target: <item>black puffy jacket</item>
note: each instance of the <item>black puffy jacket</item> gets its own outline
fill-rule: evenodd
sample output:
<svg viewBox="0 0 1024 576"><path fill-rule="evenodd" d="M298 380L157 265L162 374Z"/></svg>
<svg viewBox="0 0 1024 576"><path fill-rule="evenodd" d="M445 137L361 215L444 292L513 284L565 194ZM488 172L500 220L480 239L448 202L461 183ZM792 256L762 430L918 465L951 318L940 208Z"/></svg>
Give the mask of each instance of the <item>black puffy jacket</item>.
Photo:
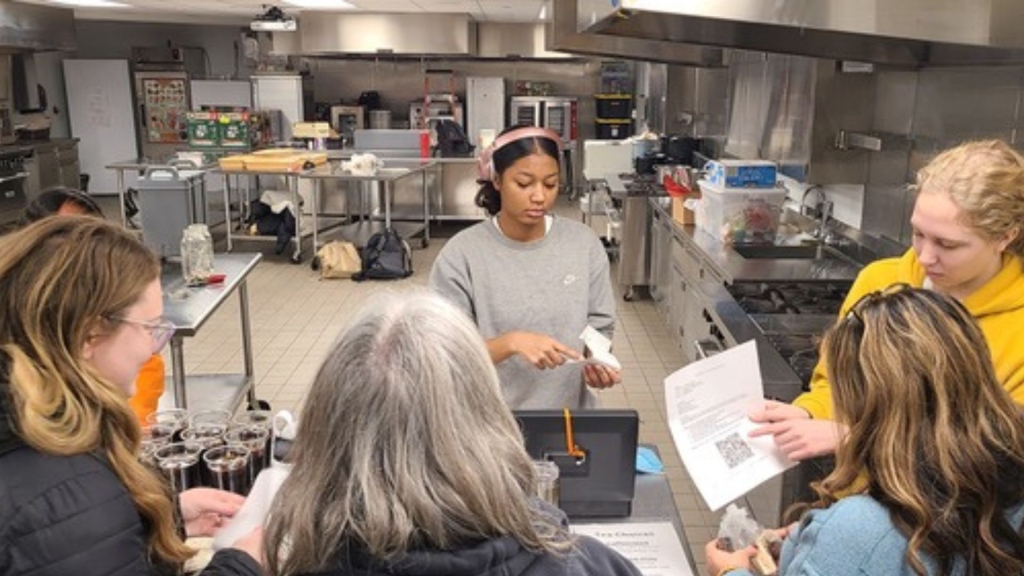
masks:
<svg viewBox="0 0 1024 576"><path fill-rule="evenodd" d="M6 359L0 353L0 574L7 576L31 575L36 576L146 576L167 572L166 568L152 565L148 557L147 530L126 488L103 457L93 454L62 456L44 454L25 444L15 433L9 406ZM261 572L259 565L245 553L237 550L221 550L215 556L202 576L227 575L258 576Z"/></svg>

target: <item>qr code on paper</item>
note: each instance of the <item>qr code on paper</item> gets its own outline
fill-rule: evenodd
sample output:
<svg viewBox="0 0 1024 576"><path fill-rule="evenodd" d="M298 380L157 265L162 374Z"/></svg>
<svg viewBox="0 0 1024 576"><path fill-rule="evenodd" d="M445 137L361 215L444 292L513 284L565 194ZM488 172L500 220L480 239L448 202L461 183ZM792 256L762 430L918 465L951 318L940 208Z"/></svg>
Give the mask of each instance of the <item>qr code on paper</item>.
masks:
<svg viewBox="0 0 1024 576"><path fill-rule="evenodd" d="M738 433L733 433L714 443L729 468L734 468L754 456L754 454L750 447L741 437Z"/></svg>

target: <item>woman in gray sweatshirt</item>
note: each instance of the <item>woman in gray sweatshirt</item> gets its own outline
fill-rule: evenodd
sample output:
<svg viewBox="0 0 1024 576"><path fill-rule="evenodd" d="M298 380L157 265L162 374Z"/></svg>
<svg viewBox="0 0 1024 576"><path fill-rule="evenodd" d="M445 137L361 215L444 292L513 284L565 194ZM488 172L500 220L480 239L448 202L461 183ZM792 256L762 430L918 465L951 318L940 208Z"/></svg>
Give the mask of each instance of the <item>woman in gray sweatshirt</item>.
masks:
<svg viewBox="0 0 1024 576"><path fill-rule="evenodd" d="M608 259L597 235L582 223L550 214L558 192L560 139L553 131L541 128L518 126L505 130L481 156L481 189L476 200L492 217L455 235L442 249L431 270L430 285L473 318L486 342L501 379L503 396L511 409L540 409L594 407L597 399L588 388L606 388L621 381L618 371L603 365L576 362L587 354L579 337L588 324L611 339L615 320L615 302L610 279Z"/></svg>

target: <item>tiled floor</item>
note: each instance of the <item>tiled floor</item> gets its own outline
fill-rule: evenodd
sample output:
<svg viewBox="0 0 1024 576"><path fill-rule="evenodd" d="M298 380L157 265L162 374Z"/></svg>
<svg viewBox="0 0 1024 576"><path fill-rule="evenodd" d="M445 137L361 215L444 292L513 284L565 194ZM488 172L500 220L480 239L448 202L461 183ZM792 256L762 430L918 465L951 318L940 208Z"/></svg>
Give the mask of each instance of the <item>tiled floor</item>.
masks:
<svg viewBox="0 0 1024 576"><path fill-rule="evenodd" d="M435 238L427 249L414 250L414 277L393 283L356 283L345 280L320 281L307 264L290 264L285 257L273 255L267 243L236 244L235 250L265 250L265 258L248 278L258 398L269 401L275 409L299 410L319 365L344 321L371 292L383 289L401 290L426 283L430 266L445 240ZM640 441L657 445L664 461L677 506L681 514L695 561L701 574L705 574L703 546L717 531L718 517L708 512L691 482L675 450L667 427L662 379L683 364L683 358L650 300L623 302L618 285L618 324L614 340L615 355L623 362L623 384L599 394L605 407L629 407L637 410L641 417ZM220 308L194 338L185 341L186 370L200 372L239 372L242 364L237 295ZM564 216L579 218L579 210L567 202L560 202L556 210ZM107 213L117 214L111 206Z"/></svg>

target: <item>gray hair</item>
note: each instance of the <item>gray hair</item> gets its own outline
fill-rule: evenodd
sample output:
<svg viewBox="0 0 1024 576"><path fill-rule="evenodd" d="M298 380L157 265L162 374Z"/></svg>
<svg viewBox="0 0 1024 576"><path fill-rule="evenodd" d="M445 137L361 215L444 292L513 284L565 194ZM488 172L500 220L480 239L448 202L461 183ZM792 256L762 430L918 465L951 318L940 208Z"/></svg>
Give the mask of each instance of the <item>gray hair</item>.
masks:
<svg viewBox="0 0 1024 576"><path fill-rule="evenodd" d="M497 373L474 323L439 295L416 290L372 297L342 333L317 374L303 409L293 450L293 468L274 501L266 533L267 555L271 574L286 575L328 570L339 551L353 545L380 559L393 559L414 548L453 549L493 537L511 536L530 549L557 553L571 549L572 541L556 520L529 504L535 475L517 424L501 397Z"/></svg>

